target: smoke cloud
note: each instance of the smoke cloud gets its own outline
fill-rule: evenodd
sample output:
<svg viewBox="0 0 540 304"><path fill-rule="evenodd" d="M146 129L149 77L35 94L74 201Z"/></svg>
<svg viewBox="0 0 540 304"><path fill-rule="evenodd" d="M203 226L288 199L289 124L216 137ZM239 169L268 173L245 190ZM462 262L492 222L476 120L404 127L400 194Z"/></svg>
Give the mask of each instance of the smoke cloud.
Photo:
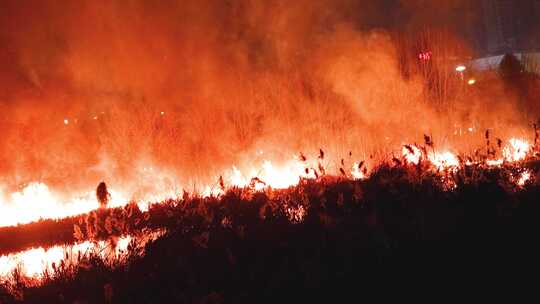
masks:
<svg viewBox="0 0 540 304"><path fill-rule="evenodd" d="M469 149L483 139L455 138L456 129L489 127L510 132L509 126L521 128L527 125L512 99L495 81L490 83L489 95L465 88L452 71L448 56L435 57L429 69L418 66L414 52L428 46L437 54L451 54L465 58L473 54L456 28L446 26L463 1L437 1L437 8L431 6L432 1L286 0L126 1L8 1L2 1L0 12L0 130L0 172L3 184L13 186L35 180L66 188L84 188L104 180L114 183L135 183L137 189L160 182L187 185L207 182L234 164L243 166L265 159L280 161L300 152L313 156L320 147L337 160L353 151L353 158L360 160L390 152L401 144L421 140L423 134L432 134L436 142L454 149ZM165 179L145 178L150 171L158 172Z"/></svg>

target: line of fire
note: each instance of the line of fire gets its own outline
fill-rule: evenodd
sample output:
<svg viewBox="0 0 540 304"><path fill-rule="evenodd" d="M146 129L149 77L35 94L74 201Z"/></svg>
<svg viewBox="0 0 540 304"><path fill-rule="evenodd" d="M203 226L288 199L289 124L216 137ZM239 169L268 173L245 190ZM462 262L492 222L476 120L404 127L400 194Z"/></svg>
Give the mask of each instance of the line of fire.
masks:
<svg viewBox="0 0 540 304"><path fill-rule="evenodd" d="M379 289L390 295L400 286L422 294L433 285L454 290L456 281L444 282L454 276L470 287L480 281L499 286L534 273L540 251L536 243L540 227L540 0L430 0L242 0L100 1L4 0L0 2L0 303L240 303L359 300Z"/></svg>

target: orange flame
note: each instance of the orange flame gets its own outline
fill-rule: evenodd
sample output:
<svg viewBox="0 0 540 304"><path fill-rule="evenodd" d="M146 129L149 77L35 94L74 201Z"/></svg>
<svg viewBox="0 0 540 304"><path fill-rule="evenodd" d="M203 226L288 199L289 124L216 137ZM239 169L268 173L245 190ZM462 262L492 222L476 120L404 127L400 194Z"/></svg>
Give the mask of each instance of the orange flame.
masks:
<svg viewBox="0 0 540 304"><path fill-rule="evenodd" d="M460 165L459 161L456 156L456 155L450 152L446 151L446 152L430 154L428 158L433 165L440 169L456 168Z"/></svg>
<svg viewBox="0 0 540 304"><path fill-rule="evenodd" d="M28 223L42 219L57 219L87 213L98 208L99 204L93 191L87 192L66 200L50 190L46 184L37 182L29 184L20 191L0 196L0 227ZM252 166L246 173L241 171L235 166L223 178L224 186L251 187L257 191L270 187L274 189L284 189L298 184L302 178L313 179L317 177L316 169L320 164L310 164L304 160L294 158L291 160L277 165L267 160L263 161L260 167ZM441 170L456 169L460 164L456 155L449 151L431 151L425 155L421 149L414 145L410 145L402 147L402 156L408 163L417 164L423 159L435 168ZM511 138L507 146L502 149L502 158L486 160L486 163L491 166L499 166L506 162L517 162L525 159L530 152L532 147L526 140ZM137 199L140 210L147 210L151 202L159 202L171 198L178 198L178 194L163 187L158 186L153 189L156 193L146 193ZM112 197L109 207L117 207L127 204L130 196L127 191L120 191L116 189L109 189ZM357 163L353 163L350 172L341 171L352 179L361 179L366 178L367 172L361 171ZM199 194L203 196L218 196L223 194L224 190L220 187L204 186ZM148 169L144 166L143 171L147 174L149 179L156 179L156 175L161 174L160 170Z"/></svg>
<svg viewBox="0 0 540 304"><path fill-rule="evenodd" d="M99 204L93 192L85 193L68 201L62 201L59 196L52 193L46 184L42 183L30 183L20 191L10 194L2 201L0 201L0 227L27 223L39 220L40 218L53 219L57 219L85 213L98 208ZM111 197L110 206L115 207L124 205L128 202L123 195L116 191L110 189Z"/></svg>
<svg viewBox="0 0 540 304"><path fill-rule="evenodd" d="M5 255L0 257L0 280L9 278L9 275L18 267L25 277L40 279L45 271L53 271L53 264L58 265L66 256L66 252L69 257L74 257L80 254L83 255L93 249L100 253L102 257L117 257L127 250L128 245L131 240L130 236L119 238L114 248L110 248L105 241L101 241L94 243L87 241L70 246L56 246L46 249L39 247L13 254Z"/></svg>
<svg viewBox="0 0 540 304"><path fill-rule="evenodd" d="M503 154L504 158L508 161L519 161L524 160L529 152L530 152L531 146L527 141L521 139L513 138L509 140L510 146L505 147L503 150Z"/></svg>

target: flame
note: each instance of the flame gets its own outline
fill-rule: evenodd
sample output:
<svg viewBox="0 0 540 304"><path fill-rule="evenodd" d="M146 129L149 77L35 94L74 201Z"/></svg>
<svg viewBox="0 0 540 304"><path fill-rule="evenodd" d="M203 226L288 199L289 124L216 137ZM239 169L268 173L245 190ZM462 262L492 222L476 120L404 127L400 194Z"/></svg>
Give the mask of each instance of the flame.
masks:
<svg viewBox="0 0 540 304"><path fill-rule="evenodd" d="M90 252L97 253L100 257L106 261L113 261L118 258L127 253L130 242L135 238L138 245L144 246L149 241L156 239L164 234L165 230L157 230L138 237L128 235L120 237L113 242L107 241L86 241L67 246L54 246L47 249L40 247L27 250L16 253L0 256L0 283L4 280L9 280L11 274L15 269L19 269L24 277L41 280L45 271L53 272L55 266L59 266L61 262L67 263L76 264L79 256L83 257Z"/></svg>
<svg viewBox="0 0 540 304"><path fill-rule="evenodd" d="M53 264L58 265L66 256L70 257L74 257L80 254L83 255L91 250L96 249L103 258L108 257L117 257L127 250L128 245L133 237L129 236L119 238L113 249L106 241L93 242L87 241L70 246L56 246L46 249L39 247L16 253L2 256L0 258L0 279L6 279L18 267L25 277L40 279L45 271L53 271Z"/></svg>
<svg viewBox="0 0 540 304"><path fill-rule="evenodd" d="M226 182L227 186L240 187L240 188L251 187L257 192L269 187L275 189L285 189L298 184L301 178L316 178L314 171L304 162L294 159L276 167L271 161L265 160L259 168L255 167L250 168L247 174L243 173L236 166L232 166L231 170L226 175ZM206 197L211 196L217 196L224 193L223 189L217 187L205 186L202 195Z"/></svg>
<svg viewBox="0 0 540 304"><path fill-rule="evenodd" d="M520 161L525 160L527 156L531 151L532 147L527 141L520 139L514 138L509 139L509 146L505 146L502 150L503 158L488 160L486 161L487 165L492 166L500 166L506 162L516 162Z"/></svg>
<svg viewBox="0 0 540 304"><path fill-rule="evenodd" d="M314 178L316 177L313 171L308 168L304 163L298 160L292 160L280 166L274 166L271 162L266 160L262 164L261 168L257 170L254 168L251 169L249 174L245 175L234 166L229 176L229 184L238 187L246 187L254 182L254 186L255 190L261 190L267 187L270 187L276 189L284 189L298 184L301 178Z"/></svg>
<svg viewBox="0 0 540 304"><path fill-rule="evenodd" d="M63 201L59 196L52 193L46 184L37 182L29 184L20 191L10 194L4 201L0 201L0 227L28 223L42 219L57 219L80 214L86 213L98 208L99 204L93 192L84 193L67 201ZM110 190L111 196L110 207L114 207L121 206L127 203L125 197L115 190Z"/></svg>
<svg viewBox="0 0 540 304"><path fill-rule="evenodd" d="M27 223L43 219L57 219L87 213L100 207L93 191L86 192L66 199L50 190L45 183L35 182L27 185L20 191L0 196L0 227ZM315 179L320 172L313 168L325 167L318 161L314 163L294 158L277 165L266 159L258 166L252 166L243 172L234 165L224 176L223 185L217 186L204 185L198 194L205 197L222 195L226 187L234 186L239 187L249 187L257 191L268 188L279 189L285 189L298 184L301 179ZM168 183L155 181L170 180L170 174L154 166L147 164L141 167L141 172L147 183L154 184L151 188L146 189L134 199L133 194L126 189L108 189L112 197L108 207L119 207L127 204L130 200L135 200L142 211L148 210L150 204L172 199L180 197L176 191L171 189ZM453 170L459 167L460 163L456 155L449 151L435 151L425 152L419 147L415 145L402 146L402 156L409 164L419 164L422 159L438 170ZM507 162L517 162L525 159L532 149L531 145L527 141L513 137L502 150L502 158L486 160L486 164L490 166L499 166ZM341 172L353 179L361 179L366 178L367 173L362 171L358 163L353 163L351 170L347 173Z"/></svg>
<svg viewBox="0 0 540 304"><path fill-rule="evenodd" d="M360 170L360 166L359 163L355 162L352 167L351 174L353 178L357 180L364 179L366 178L366 174Z"/></svg>
<svg viewBox="0 0 540 304"><path fill-rule="evenodd" d="M285 189L298 184L302 178L307 179L316 179L317 175L314 168L320 165L324 168L319 162L317 166L313 166L306 162L294 159L276 167L272 162L265 160L259 170L252 168L246 176L237 167L233 166L229 176L229 183L231 186L242 187L253 185L254 189L258 191L268 187L275 189ZM367 175L359 169L359 163L354 162L349 173L353 179L363 179ZM216 193L216 191L212 192L211 188L207 186L205 193Z"/></svg>
<svg viewBox="0 0 540 304"><path fill-rule="evenodd" d="M427 160L434 166L440 169L442 169L454 167L458 167L460 163L456 155L450 152L447 151L443 152L430 152L427 156ZM407 145L402 148L402 155L405 160L409 163L417 165L423 157L423 153L420 148L414 145Z"/></svg>
<svg viewBox="0 0 540 304"><path fill-rule="evenodd" d="M406 145L408 146L403 146L402 151L402 155L408 163L418 165L422 157L422 152L417 146L413 145Z"/></svg>
<svg viewBox="0 0 540 304"><path fill-rule="evenodd" d="M433 165L440 169L455 168L459 166L460 164L455 154L452 153L447 151L448 152L436 153L430 154L428 158Z"/></svg>
<svg viewBox="0 0 540 304"><path fill-rule="evenodd" d="M485 163L490 166L499 166L506 162L516 162L524 160L530 152L532 148L530 144L525 140L514 138L509 139L509 145L505 146L502 150L503 157L498 159L488 159ZM434 167L441 169L456 168L460 166L460 163L456 154L448 151L440 152L434 151L436 152L428 152L427 159ZM423 153L421 149L414 145L407 145L402 147L402 157L408 162L414 164L418 164L423 157ZM467 161L466 165L472 165L471 161Z"/></svg>
<svg viewBox="0 0 540 304"><path fill-rule="evenodd" d="M4 200L0 201L0 227L28 223L43 218L56 219L86 213L100 207L93 191L85 193L66 200L49 189L47 184L36 182L26 185L22 190L3 196ZM316 168L326 170L318 160L316 164L310 164L304 159L293 159L277 165L267 160L263 161L260 166L249 167L246 174L234 165L222 181L224 185L217 187L206 186L201 193L204 196L218 196L224 193L224 188L229 186L248 187L257 191L268 188L285 189L298 184L303 178L310 179L317 178ZM106 253L107 243L103 241L97 242L86 241L68 247L56 246L46 249L40 247L13 254L0 256L0 280L9 276L15 268L20 268L23 275L32 278L40 278L45 270L52 270L54 265L66 258L66 253L73 255L83 254L89 250L96 249ZM461 165L455 153L448 151L426 151L415 145L407 145L402 147L402 156L409 164L418 164L424 160L432 169L445 170L455 170ZM518 162L526 159L532 149L531 145L523 139L511 138L502 149L502 158L485 160L488 166L500 166L506 163ZM139 202L139 208L146 210L151 202L159 202L171 198L179 198L175 192L163 190L164 188L156 187L159 191L152 194L145 194ZM296 223L302 222L306 215L306 209L301 206L289 206L285 209L290 221ZM112 197L108 207L124 206L128 201L124 192L109 188ZM517 186L522 187L533 177L529 169L510 177ZM354 162L349 173L351 179L363 179L367 177L367 172L361 170L360 163ZM120 238L110 255L117 256L128 247L131 237ZM451 177L445 176L443 179L445 187L450 190L458 187ZM145 166L142 171L150 174L149 178L159 173L151 166ZM471 165L476 161L468 160L466 165Z"/></svg>
<svg viewBox="0 0 540 304"><path fill-rule="evenodd" d="M11 193L0 193L0 227L11 226L33 222L43 219L58 219L87 213L100 207L94 190L71 194L71 196L63 195L52 190L43 182L31 182L19 191ZM107 207L111 208L124 206L131 201L135 201L141 211L146 211L152 203L164 201L168 199L176 199L180 196L171 185L169 173L152 166L140 167L141 174L137 184L143 193L135 192L133 187L114 187L107 190L112 195Z"/></svg>
<svg viewBox="0 0 540 304"><path fill-rule="evenodd" d="M503 154L504 158L508 161L520 161L525 159L530 151L531 145L526 141L521 139L513 138L509 140L510 146L505 147L503 150Z"/></svg>

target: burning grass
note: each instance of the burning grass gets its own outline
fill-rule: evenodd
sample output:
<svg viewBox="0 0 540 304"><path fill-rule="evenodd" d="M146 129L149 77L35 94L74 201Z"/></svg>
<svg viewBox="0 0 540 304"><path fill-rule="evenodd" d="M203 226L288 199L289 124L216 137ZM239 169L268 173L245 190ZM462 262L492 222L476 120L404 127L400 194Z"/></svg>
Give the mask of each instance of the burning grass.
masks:
<svg viewBox="0 0 540 304"><path fill-rule="evenodd" d="M167 228L166 234L145 246L136 246L126 252L130 257L107 262L100 256L90 255L84 263L71 263L70 269L47 269L41 281L29 280L16 271L3 284L2 302L10 302L19 299L29 302L87 301L140 302L164 301L171 302L235 302L283 299L283 294L322 295L354 290L359 281L373 283L399 269L415 267L416 271L432 263L441 271L491 265L494 260L502 267L511 263L526 263L538 253L531 241L538 231L540 185L537 178L540 171L540 162L531 148L519 161L503 160L501 164L491 166L485 156L455 157L459 164L430 161L430 146L405 146L407 153L376 166L366 178L354 179L344 175L336 176L321 175L317 179L301 178L299 184L286 189L258 188L253 184L243 187L233 187L218 196L189 195L150 206L147 212L141 212L135 203L128 207L105 210L66 220L70 225L49 226L51 235L66 229L77 239L99 240L111 235L151 228ZM411 159L408 152L419 153L419 157ZM16 233L25 234L24 227Z"/></svg>

